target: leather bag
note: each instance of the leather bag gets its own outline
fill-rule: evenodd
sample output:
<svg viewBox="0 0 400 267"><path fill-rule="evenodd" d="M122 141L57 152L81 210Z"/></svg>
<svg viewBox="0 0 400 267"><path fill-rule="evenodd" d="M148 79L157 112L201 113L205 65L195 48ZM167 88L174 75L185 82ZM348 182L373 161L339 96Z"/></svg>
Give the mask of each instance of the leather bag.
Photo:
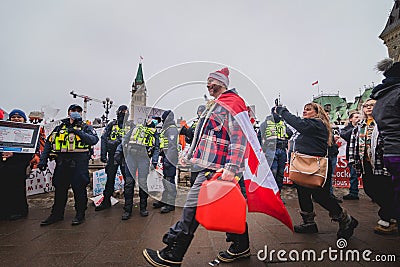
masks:
<svg viewBox="0 0 400 267"><path fill-rule="evenodd" d="M292 152L290 165L289 172L289 179L293 181L296 184L304 187L313 188L322 188L326 181L328 169L328 158L326 157L311 156L297 152Z"/></svg>

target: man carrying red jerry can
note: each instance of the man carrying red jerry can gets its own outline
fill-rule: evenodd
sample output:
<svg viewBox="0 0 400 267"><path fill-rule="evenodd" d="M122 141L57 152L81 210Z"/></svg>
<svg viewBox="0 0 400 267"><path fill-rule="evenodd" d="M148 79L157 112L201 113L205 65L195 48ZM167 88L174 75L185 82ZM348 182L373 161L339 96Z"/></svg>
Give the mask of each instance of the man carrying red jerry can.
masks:
<svg viewBox="0 0 400 267"><path fill-rule="evenodd" d="M215 97L207 105L206 110L200 118L195 130L193 142L186 156L181 161L189 160L194 164L203 168L197 175L196 179L188 194L187 200L184 207L181 219L174 225L169 230L163 237L163 242L167 245L161 250L146 249L142 252L146 260L153 266L180 266L184 256L193 238L199 223L196 218L199 194L202 184L217 172L221 172L220 179L237 183L235 176L243 171L247 140L237 121L233 118L232 111L246 105L243 100L234 89L228 90L229 80L229 72L228 68L223 69L209 74L207 85L210 96ZM218 259L224 262L231 262L238 259L250 257L249 239L247 226L244 222L243 233L227 233L227 241L232 243L226 251L219 252ZM232 203L227 208L226 212L233 207L237 203Z"/></svg>

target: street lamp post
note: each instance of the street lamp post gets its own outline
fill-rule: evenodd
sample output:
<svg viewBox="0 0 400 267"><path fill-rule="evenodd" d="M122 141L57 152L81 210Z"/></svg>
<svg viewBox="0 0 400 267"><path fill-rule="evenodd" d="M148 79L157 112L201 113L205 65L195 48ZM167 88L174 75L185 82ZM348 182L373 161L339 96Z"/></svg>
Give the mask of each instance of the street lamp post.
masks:
<svg viewBox="0 0 400 267"><path fill-rule="evenodd" d="M113 102L110 98L107 97L105 101L103 101L103 106L105 109L105 115L106 116L102 117L104 122L104 119L106 124L107 124L109 120L108 119L109 110L112 106Z"/></svg>

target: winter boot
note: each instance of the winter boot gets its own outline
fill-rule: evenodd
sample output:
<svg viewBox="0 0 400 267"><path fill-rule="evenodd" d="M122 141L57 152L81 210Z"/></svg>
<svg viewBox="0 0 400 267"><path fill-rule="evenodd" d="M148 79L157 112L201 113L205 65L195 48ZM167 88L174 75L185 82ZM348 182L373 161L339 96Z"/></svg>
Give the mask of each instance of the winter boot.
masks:
<svg viewBox="0 0 400 267"><path fill-rule="evenodd" d="M167 233L163 238L163 242L168 246L160 251L147 248L143 251L143 255L148 262L153 266L170 266L172 267L181 266L183 258L193 238L193 235L183 235L183 234L176 238L176 240L172 242L167 240Z"/></svg>
<svg viewBox="0 0 400 267"><path fill-rule="evenodd" d="M103 200L99 206L95 207L95 211L101 211L107 209L111 207L111 202L109 197L104 197Z"/></svg>
<svg viewBox="0 0 400 267"><path fill-rule="evenodd" d="M149 215L149 212L147 210L147 198L140 198L140 215L141 217L145 217Z"/></svg>
<svg viewBox="0 0 400 267"><path fill-rule="evenodd" d="M226 241L228 242L232 242L228 250L224 251L220 251L218 255L217 254L217 258L223 262L230 262L243 258L249 258L251 254L250 253L249 243L248 228L246 223L246 229L245 233L241 234L228 233L226 234L227 236Z"/></svg>
<svg viewBox="0 0 400 267"><path fill-rule="evenodd" d="M303 223L294 226L294 231L297 233L317 233L318 231L317 225L315 221L314 222L314 217L317 215L313 212L308 212L300 211L300 214L303 220Z"/></svg>
<svg viewBox="0 0 400 267"><path fill-rule="evenodd" d="M358 222L356 219L349 215L347 213L344 209L339 215L335 216L331 216L331 217L333 221L337 221L339 224L339 229L337 233L337 237L338 239L343 238L347 240L348 239L353 235L354 231L354 229L358 226Z"/></svg>
<svg viewBox="0 0 400 267"><path fill-rule="evenodd" d="M157 201L152 204L153 208L158 209L158 208L162 208L164 205L164 203L160 201Z"/></svg>
<svg viewBox="0 0 400 267"><path fill-rule="evenodd" d="M165 206L161 207L161 208L160 212L163 213L169 213L170 211L174 211L175 209L175 207L171 205L166 204Z"/></svg>

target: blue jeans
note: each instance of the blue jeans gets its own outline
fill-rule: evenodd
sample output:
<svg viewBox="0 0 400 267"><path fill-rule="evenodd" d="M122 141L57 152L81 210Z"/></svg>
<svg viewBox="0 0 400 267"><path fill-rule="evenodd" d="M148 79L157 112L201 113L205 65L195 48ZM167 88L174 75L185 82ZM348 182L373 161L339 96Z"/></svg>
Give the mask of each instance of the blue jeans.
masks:
<svg viewBox="0 0 400 267"><path fill-rule="evenodd" d="M287 160L287 156L286 149L278 148L275 149L277 150L269 150L267 149L265 153L267 158L268 163L271 164L270 168L272 172L276 182L279 189L280 190L282 189L283 183L285 165Z"/></svg>
<svg viewBox="0 0 400 267"><path fill-rule="evenodd" d="M349 164L348 162L348 166L350 171L350 183L349 194L354 196L358 196L359 192L358 184L359 184L358 180L358 176L355 169L350 162Z"/></svg>

